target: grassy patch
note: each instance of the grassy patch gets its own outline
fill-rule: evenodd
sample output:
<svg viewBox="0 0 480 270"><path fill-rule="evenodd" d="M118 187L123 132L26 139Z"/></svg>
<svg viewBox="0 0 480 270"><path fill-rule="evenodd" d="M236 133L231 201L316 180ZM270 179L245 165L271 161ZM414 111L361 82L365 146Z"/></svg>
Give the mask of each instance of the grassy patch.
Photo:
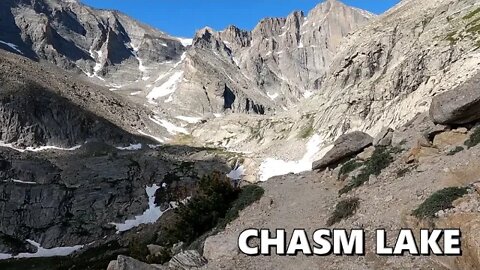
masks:
<svg viewBox="0 0 480 270"><path fill-rule="evenodd" d="M471 148L479 144L480 142L480 128L476 128L470 136L470 137L465 143L465 145L469 148Z"/></svg>
<svg viewBox="0 0 480 270"><path fill-rule="evenodd" d="M353 216L353 215L359 206L359 199L357 198L350 198L352 199L347 199L339 202L336 206L334 211L330 217L327 221L327 226L331 226L337 223L346 218Z"/></svg>
<svg viewBox="0 0 480 270"><path fill-rule="evenodd" d="M467 188L463 187L449 187L436 192L422 203L417 209L413 211L413 215L418 218L434 218L436 213L441 210L452 208L452 203L457 199L468 193Z"/></svg>
<svg viewBox="0 0 480 270"><path fill-rule="evenodd" d="M361 162L353 159L349 161L348 161L341 166L338 177L340 179L342 176L350 174L352 172L363 165L363 162Z"/></svg>
<svg viewBox="0 0 480 270"><path fill-rule="evenodd" d="M353 178L352 181L339 191L339 195L344 194L349 192L355 188L359 187L369 180L370 175L374 175L377 176L394 161L393 155L402 151L400 148L377 147L374 152L371 158L365 162L363 167L359 175Z"/></svg>
<svg viewBox="0 0 480 270"><path fill-rule="evenodd" d="M449 41L451 45L454 45L458 42L459 38L455 37L456 33L457 32L449 32L451 33L447 34L446 40Z"/></svg>
<svg viewBox="0 0 480 270"><path fill-rule="evenodd" d="M480 7L478 8L477 8L469 13L465 16L463 18L464 20L468 20L472 18L478 14L480 13Z"/></svg>
<svg viewBox="0 0 480 270"><path fill-rule="evenodd" d="M310 137L314 134L313 119L311 119L307 125L303 127L301 131L299 132L298 137L302 139L305 139Z"/></svg>
<svg viewBox="0 0 480 270"><path fill-rule="evenodd" d="M447 154L448 156L452 156L464 150L465 149L461 146L458 146L448 152Z"/></svg>

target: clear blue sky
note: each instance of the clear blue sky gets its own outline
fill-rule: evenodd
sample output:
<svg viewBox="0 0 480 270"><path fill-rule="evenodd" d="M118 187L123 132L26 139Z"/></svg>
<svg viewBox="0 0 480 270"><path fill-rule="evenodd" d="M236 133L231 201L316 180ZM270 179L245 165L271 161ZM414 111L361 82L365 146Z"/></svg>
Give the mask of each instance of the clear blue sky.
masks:
<svg viewBox="0 0 480 270"><path fill-rule="evenodd" d="M231 24L233 24L243 29L251 30L263 17L285 17L294 10L302 10L307 12L323 0L83 0L81 1L93 7L100 8L115 9L123 12L145 23L153 26L174 36L187 37L193 37L195 31L205 26L209 26L215 29L220 30ZM362 8L374 13L378 14L382 13L400 1L398 0L343 0L344 3L355 7Z"/></svg>

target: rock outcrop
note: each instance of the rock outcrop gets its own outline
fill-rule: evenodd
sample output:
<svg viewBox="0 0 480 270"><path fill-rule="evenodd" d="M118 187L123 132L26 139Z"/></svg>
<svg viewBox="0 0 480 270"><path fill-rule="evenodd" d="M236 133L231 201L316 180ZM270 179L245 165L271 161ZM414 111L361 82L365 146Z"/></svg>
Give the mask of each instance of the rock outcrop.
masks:
<svg viewBox="0 0 480 270"><path fill-rule="evenodd" d="M207 264L207 260L196 251L194 250L189 250L180 253L176 255L170 260L169 264L169 268L173 270L190 270L199 269L203 266Z"/></svg>
<svg viewBox="0 0 480 270"><path fill-rule="evenodd" d="M168 267L159 266L151 265L145 263L126 256L121 255L115 260L110 262L107 268L107 270L168 270Z"/></svg>
<svg viewBox="0 0 480 270"><path fill-rule="evenodd" d="M313 163L313 170L322 170L330 166L333 166L361 152L366 148L371 145L372 145L373 139L372 137L365 133L357 131L357 132L348 133L338 138L334 143L334 147L320 160Z"/></svg>
<svg viewBox="0 0 480 270"><path fill-rule="evenodd" d="M435 96L430 107L430 115L433 121L438 124L443 124L456 125L469 123L480 119L480 72L472 78L454 89Z"/></svg>

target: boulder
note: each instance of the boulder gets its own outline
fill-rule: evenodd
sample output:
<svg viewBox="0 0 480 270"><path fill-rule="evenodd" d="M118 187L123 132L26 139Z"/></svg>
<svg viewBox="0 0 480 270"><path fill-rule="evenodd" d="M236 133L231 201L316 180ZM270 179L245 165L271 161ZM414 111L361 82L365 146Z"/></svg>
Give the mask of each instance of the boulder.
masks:
<svg viewBox="0 0 480 270"><path fill-rule="evenodd" d="M127 256L119 255L116 260L110 262L107 268L107 270L164 270L168 269L162 266L154 265L150 265L146 263L142 262L139 261Z"/></svg>
<svg viewBox="0 0 480 270"><path fill-rule="evenodd" d="M438 95L433 98L430 108L430 116L435 123L440 124L447 124L451 125L471 123L480 119L480 72L478 74L454 89Z"/></svg>
<svg viewBox="0 0 480 270"><path fill-rule="evenodd" d="M189 250L180 253L176 255L170 260L169 265L170 268L176 270L183 270L198 269L202 267L207 264L208 261L196 251L194 250Z"/></svg>
<svg viewBox="0 0 480 270"><path fill-rule="evenodd" d="M436 135L433 141L433 146L441 150L446 149L452 146L454 146L463 145L468 138L468 135L466 134L461 133L453 131L447 131Z"/></svg>
<svg viewBox="0 0 480 270"><path fill-rule="evenodd" d="M387 146L391 144L392 139L393 135L393 131L391 128L385 127L377 134L373 141L373 145L376 146Z"/></svg>
<svg viewBox="0 0 480 270"><path fill-rule="evenodd" d="M351 133L345 134L341 136L334 142L334 146L321 160L314 162L313 167L314 170L322 170L335 165L344 160L356 155L361 152L373 143L373 138L369 135L363 132L357 131Z"/></svg>
<svg viewBox="0 0 480 270"><path fill-rule="evenodd" d="M230 235L221 233L213 236L208 237L205 241L203 253L206 259L210 261L218 261L223 260L225 261L233 259L239 252L237 242L238 235Z"/></svg>

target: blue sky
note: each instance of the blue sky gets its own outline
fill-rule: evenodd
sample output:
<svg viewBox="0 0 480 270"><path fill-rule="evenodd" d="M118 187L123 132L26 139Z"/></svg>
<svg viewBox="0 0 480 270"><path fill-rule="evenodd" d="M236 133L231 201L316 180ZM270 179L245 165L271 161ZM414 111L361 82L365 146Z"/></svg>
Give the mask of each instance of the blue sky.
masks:
<svg viewBox="0 0 480 270"><path fill-rule="evenodd" d="M243 29L251 30L263 17L285 17L294 10L302 10L307 12L322 1L320 0L241 0L237 1L229 0L113 0L82 0L82 2L97 8L106 8L119 10L143 22L153 26L172 35L182 37L193 37L195 31L205 26L209 26L215 29L220 30L231 24L233 24ZM344 0L343 3L356 7L362 8L377 14L381 13L398 3L400 0Z"/></svg>

